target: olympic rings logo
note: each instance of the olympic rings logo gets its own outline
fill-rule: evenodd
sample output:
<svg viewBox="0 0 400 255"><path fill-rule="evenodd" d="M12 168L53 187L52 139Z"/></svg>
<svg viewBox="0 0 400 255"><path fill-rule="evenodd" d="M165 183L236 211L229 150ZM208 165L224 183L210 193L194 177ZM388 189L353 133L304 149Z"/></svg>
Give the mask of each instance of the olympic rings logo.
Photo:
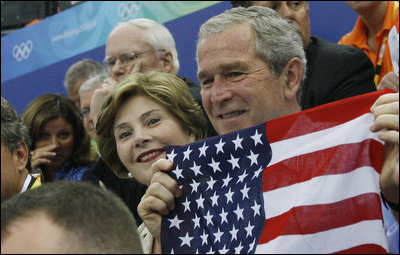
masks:
<svg viewBox="0 0 400 255"><path fill-rule="evenodd" d="M13 47L13 57L19 62L24 59L27 59L29 56L33 48L33 44L31 40L28 40L26 43L22 42L22 43Z"/></svg>
<svg viewBox="0 0 400 255"><path fill-rule="evenodd" d="M142 3L137 1L138 5L133 1L128 1L130 2L125 2L119 5L118 10L118 16L123 20L128 20L133 18L137 16L138 11L141 9Z"/></svg>

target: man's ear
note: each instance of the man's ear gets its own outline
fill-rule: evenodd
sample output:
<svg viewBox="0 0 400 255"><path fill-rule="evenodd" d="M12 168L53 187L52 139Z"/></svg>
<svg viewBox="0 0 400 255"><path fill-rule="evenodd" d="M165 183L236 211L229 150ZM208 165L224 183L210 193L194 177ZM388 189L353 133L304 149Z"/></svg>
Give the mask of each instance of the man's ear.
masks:
<svg viewBox="0 0 400 255"><path fill-rule="evenodd" d="M29 152L28 147L26 143L20 140L19 145L14 151L14 156L16 161L16 165L19 172L21 172L26 169L27 169L28 160Z"/></svg>
<svg viewBox="0 0 400 255"><path fill-rule="evenodd" d="M300 87L302 80L304 70L303 69L303 65L300 59L298 58L292 58L287 64L284 69L285 81L285 96L286 100L292 100L297 98L297 94L300 88Z"/></svg>
<svg viewBox="0 0 400 255"><path fill-rule="evenodd" d="M172 53L168 51L166 51L160 58L160 59L162 62L162 71L170 73L174 73L173 58Z"/></svg>

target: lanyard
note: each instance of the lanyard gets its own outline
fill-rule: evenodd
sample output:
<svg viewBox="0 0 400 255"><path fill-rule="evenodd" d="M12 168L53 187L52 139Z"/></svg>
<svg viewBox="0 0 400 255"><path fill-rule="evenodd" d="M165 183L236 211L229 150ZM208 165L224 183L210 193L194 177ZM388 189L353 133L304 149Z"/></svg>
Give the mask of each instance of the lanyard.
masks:
<svg viewBox="0 0 400 255"><path fill-rule="evenodd" d="M378 81L379 77L382 67L383 57L385 49L385 44L387 40L387 34L389 33L386 33L385 37L383 39L382 44L380 48L379 55L379 59L376 65L376 67L374 79L375 84L378 85Z"/></svg>

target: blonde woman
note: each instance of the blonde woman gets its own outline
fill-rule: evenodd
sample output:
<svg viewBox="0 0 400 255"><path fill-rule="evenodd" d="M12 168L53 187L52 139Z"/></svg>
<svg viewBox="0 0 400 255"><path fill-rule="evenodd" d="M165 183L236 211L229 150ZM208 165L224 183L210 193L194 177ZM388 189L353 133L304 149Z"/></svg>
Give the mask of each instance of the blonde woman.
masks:
<svg viewBox="0 0 400 255"><path fill-rule="evenodd" d="M205 118L200 107L193 99L185 82L173 74L158 72L130 74L126 76L116 86L103 104L102 111L96 126L98 139L99 151L107 164L121 177L131 176L142 184L149 185L154 174L153 163L166 160L165 147L169 145L184 145L205 138L207 132ZM143 223L139 228L139 234L141 238L144 252L151 253L153 238Z"/></svg>

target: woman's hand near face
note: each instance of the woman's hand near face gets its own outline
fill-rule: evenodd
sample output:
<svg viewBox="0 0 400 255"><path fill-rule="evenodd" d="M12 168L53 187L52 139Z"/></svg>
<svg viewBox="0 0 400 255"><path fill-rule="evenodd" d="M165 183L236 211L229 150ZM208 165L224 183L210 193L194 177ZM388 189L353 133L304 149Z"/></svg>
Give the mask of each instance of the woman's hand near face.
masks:
<svg viewBox="0 0 400 255"><path fill-rule="evenodd" d="M56 153L52 151L56 148L56 145L52 144L49 145L32 151L31 152L31 168L34 169L43 164L44 165L51 163L51 161L52 157L56 156Z"/></svg>
<svg viewBox="0 0 400 255"><path fill-rule="evenodd" d="M161 226L161 221L162 215L167 215L171 211L175 209L175 198L181 197L181 190L179 189L177 181L172 178L162 171L171 170L173 165L172 162L166 159L160 159L153 163L151 169L154 173L149 186L138 207L138 213L154 238L160 238Z"/></svg>

